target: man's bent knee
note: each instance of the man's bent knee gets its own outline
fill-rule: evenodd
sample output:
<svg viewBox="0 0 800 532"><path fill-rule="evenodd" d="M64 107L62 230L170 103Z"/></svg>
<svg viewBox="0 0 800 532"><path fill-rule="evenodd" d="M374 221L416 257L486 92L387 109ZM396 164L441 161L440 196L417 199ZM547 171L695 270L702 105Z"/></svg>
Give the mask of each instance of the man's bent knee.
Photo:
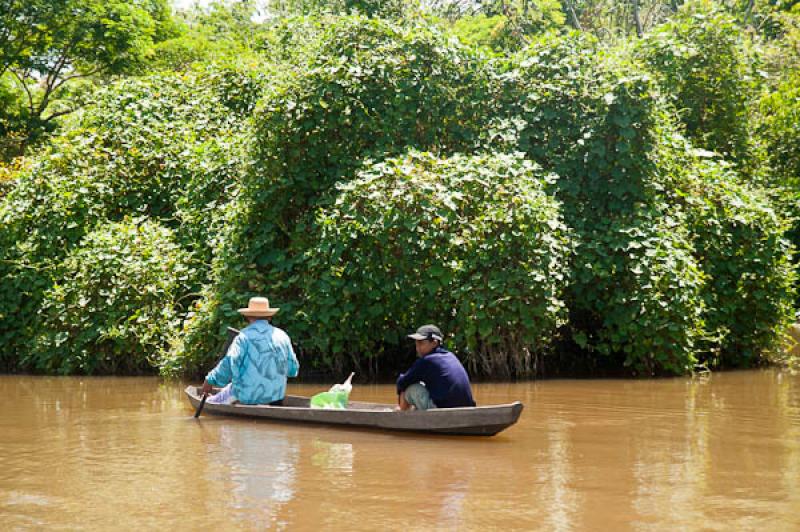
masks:
<svg viewBox="0 0 800 532"><path fill-rule="evenodd" d="M416 383L409 386L404 393L405 400L412 406L419 410L428 410L437 408L434 402L431 400L430 395L426 387L419 383Z"/></svg>

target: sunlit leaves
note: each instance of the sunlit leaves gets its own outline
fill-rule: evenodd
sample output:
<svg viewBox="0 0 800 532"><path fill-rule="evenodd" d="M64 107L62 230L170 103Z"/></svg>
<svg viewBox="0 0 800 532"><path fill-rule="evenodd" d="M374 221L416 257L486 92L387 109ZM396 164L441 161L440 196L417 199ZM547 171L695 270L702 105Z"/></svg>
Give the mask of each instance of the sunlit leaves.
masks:
<svg viewBox="0 0 800 532"><path fill-rule="evenodd" d="M309 335L308 344L321 351L351 357L353 350L376 356L400 347L364 330L404 330L429 320L440 324L474 371L494 375L534 375L546 354L552 352L556 329L567 319L563 295L567 282L571 239L554 200L546 195L540 167L516 155L489 154L442 159L427 153L412 152L405 156L375 164L339 188L336 204L319 211L316 230L308 237L302 305L310 320L296 325L294 329ZM338 354L335 345L345 345L349 350Z"/></svg>
<svg viewBox="0 0 800 532"><path fill-rule="evenodd" d="M38 334L22 362L37 370L57 373L114 374L148 371L180 322L178 299L187 293L195 276L190 257L176 242L172 231L153 222L128 219L120 223L106 225L87 235L62 264L60 277L45 294L39 315Z"/></svg>

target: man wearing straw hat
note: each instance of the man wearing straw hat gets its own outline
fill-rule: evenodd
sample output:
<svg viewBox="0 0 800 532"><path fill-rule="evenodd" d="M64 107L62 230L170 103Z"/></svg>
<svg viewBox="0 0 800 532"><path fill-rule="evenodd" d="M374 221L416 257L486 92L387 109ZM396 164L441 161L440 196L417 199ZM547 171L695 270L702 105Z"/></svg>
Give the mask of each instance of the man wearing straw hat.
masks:
<svg viewBox="0 0 800 532"><path fill-rule="evenodd" d="M263 297L254 297L249 300L248 307L238 310L247 320L250 325L241 330L220 362L207 376L203 385L203 393L209 393L213 386L223 386L222 390L208 398L207 403L224 404L232 404L238 402L245 404L265 404L280 405L286 393L287 376L294 377L298 375L299 365L288 336L283 330L273 326L269 321L280 309L270 307L268 299Z"/></svg>

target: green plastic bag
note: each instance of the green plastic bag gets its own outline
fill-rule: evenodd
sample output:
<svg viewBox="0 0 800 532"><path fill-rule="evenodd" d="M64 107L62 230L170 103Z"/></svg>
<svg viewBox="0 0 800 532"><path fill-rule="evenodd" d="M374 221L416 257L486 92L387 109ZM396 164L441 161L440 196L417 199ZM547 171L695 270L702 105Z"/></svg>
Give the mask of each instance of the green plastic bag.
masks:
<svg viewBox="0 0 800 532"><path fill-rule="evenodd" d="M310 402L310 407L320 409L346 409L348 402L349 394L352 389L351 380L355 373L351 373L347 380L342 384L336 384L331 387L329 391L319 393L311 397Z"/></svg>

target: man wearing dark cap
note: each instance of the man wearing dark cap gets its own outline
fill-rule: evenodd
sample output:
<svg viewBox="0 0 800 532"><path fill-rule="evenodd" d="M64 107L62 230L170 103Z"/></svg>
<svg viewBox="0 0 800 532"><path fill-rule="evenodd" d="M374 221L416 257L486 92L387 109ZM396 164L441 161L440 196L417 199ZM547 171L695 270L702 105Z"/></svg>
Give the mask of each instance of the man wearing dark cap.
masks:
<svg viewBox="0 0 800 532"><path fill-rule="evenodd" d="M419 410L438 408L471 407L476 405L472 395L470 383L466 370L454 354L441 347L443 336L439 328L434 325L424 325L408 337L415 340L418 358L406 373L401 374L397 380L398 403L400 410L407 410L413 407Z"/></svg>

